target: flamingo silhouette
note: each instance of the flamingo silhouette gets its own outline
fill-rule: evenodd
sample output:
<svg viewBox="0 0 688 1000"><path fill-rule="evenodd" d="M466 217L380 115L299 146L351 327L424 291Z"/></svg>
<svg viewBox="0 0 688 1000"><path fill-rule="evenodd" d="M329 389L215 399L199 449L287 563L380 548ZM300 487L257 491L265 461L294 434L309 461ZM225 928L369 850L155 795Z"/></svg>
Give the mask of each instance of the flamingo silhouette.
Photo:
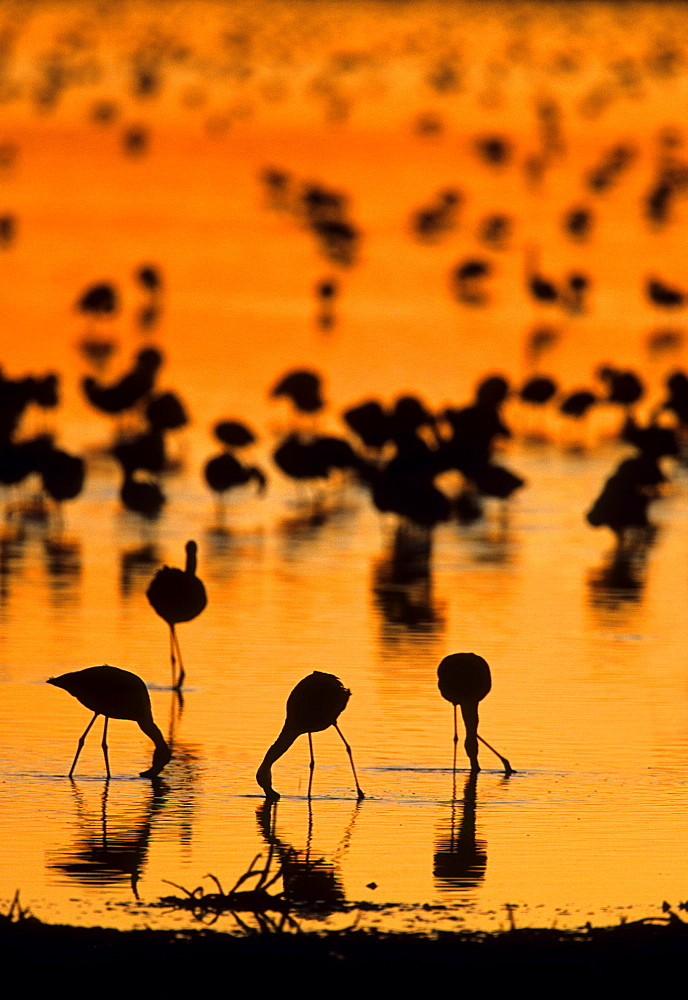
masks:
<svg viewBox="0 0 688 1000"><path fill-rule="evenodd" d="M186 564L184 570L163 566L155 575L146 592L149 602L155 611L170 626L170 645L172 672L172 688L180 692L185 675L179 644L175 631L176 624L193 620L203 611L207 603L207 596L203 582L196 576L197 546L196 541L188 541L186 545ZM175 668L178 659L179 675L175 683Z"/></svg>
<svg viewBox="0 0 688 1000"><path fill-rule="evenodd" d="M480 770L478 759L478 739L501 759L507 776L515 772L506 758L501 755L478 734L478 704L491 690L491 677L489 665L483 658L473 653L456 653L446 656L440 663L438 669L438 685L441 695L454 705L454 769L456 765L456 750L458 739L456 707L460 706L466 732L464 747L471 763L471 770L476 772Z"/></svg>
<svg viewBox="0 0 688 1000"><path fill-rule="evenodd" d="M149 693L143 680L137 674L109 665L100 665L69 673L47 680L50 684L62 688L72 695L86 707L95 713L78 742L77 750L69 772L71 778L87 735L99 714L105 717L102 742L107 778L111 777L107 746L107 727L110 718L134 720L155 745L152 766L145 771L140 772L140 776L153 778L157 776L171 758L171 752L160 730L153 720Z"/></svg>
<svg viewBox="0 0 688 1000"><path fill-rule="evenodd" d="M537 269L537 265L538 251L534 248L528 248L526 252L526 277L528 289L530 293L536 300L546 303L552 303L558 301L559 297L559 291L555 283L548 278L544 277Z"/></svg>
<svg viewBox="0 0 688 1000"><path fill-rule="evenodd" d="M312 734L334 726L343 742L351 764L358 800L364 799L364 794L359 785L354 765L351 749L337 724L337 719L347 705L351 693L336 676L315 670L295 686L287 701L285 723L276 740L268 750L256 774L257 783L263 788L267 800L276 801L281 797L272 786L272 766L291 746L300 735L308 733L310 753L310 771L308 789L308 797L310 800L315 762L313 753Z"/></svg>

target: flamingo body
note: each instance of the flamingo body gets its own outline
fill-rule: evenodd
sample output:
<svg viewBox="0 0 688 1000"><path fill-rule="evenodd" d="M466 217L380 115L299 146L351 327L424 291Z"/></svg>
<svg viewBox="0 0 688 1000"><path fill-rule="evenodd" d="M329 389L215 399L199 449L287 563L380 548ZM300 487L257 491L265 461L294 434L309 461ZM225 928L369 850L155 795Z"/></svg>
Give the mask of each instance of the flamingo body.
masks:
<svg viewBox="0 0 688 1000"><path fill-rule="evenodd" d="M157 572L146 591L149 602L158 615L171 626L176 624L193 620L203 611L207 604L207 596L203 582L195 574L195 567L197 547L195 542L191 541L186 544L187 561L185 570L164 566Z"/></svg>
<svg viewBox="0 0 688 1000"><path fill-rule="evenodd" d="M438 668L438 686L443 697L454 705L455 728L454 737L455 746L458 741L456 722L456 705L460 706L466 730L465 749L471 763L471 770L479 772L478 755L478 704L491 690L491 676L489 666L483 658L473 653L455 653L444 658Z"/></svg>
<svg viewBox="0 0 688 1000"><path fill-rule="evenodd" d="M438 687L443 697L455 705L473 700L477 702L483 699L489 692L491 688L491 676L489 666L484 658L472 653L455 653L447 656L442 660L438 668Z"/></svg>
<svg viewBox="0 0 688 1000"><path fill-rule="evenodd" d="M185 676L178 643L175 633L175 624L193 620L203 611L207 604L207 594L203 583L196 575L197 546L195 540L186 543L186 565L184 570L163 566L155 575L146 592L149 602L155 611L170 627L172 669L173 673L173 688L180 690ZM180 668L178 677L175 682L175 645Z"/></svg>
<svg viewBox="0 0 688 1000"><path fill-rule="evenodd" d="M107 776L110 777L106 738L108 719L113 718L135 721L143 732L155 743L155 749L151 768L141 773L142 777L155 777L170 760L171 752L161 732L153 720L149 693L143 680L137 674L109 665L100 665L48 679L48 683L64 689L95 714L79 741L77 751L69 773L71 778L86 736L96 718L102 714L105 718L103 745Z"/></svg>
<svg viewBox="0 0 688 1000"><path fill-rule="evenodd" d="M277 801L280 796L272 786L271 767L291 746L300 735L308 733L311 750L311 770L308 793L310 799L314 763L311 734L334 726L344 742L351 764L359 800L364 797L357 779L350 748L337 725L337 721L347 704L351 693L336 676L315 670L295 686L287 701L285 723L276 741L268 750L256 774L257 782L263 789L268 800Z"/></svg>

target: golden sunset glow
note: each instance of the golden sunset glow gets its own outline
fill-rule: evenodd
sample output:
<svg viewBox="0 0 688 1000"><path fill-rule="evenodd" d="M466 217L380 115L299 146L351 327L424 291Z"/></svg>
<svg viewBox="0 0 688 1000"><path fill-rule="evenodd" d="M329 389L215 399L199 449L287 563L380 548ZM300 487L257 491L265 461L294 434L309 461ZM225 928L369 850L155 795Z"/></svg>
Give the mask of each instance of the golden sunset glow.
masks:
<svg viewBox="0 0 688 1000"><path fill-rule="evenodd" d="M572 926L645 916L685 897L686 759L688 755L686 421L666 404L668 376L687 367L688 14L682 4L411 2L272 0L7 3L0 8L0 497L0 910L16 893L44 921L129 928L193 926L193 915L156 906L173 884L194 889L209 871L231 887L259 853L284 865L284 882L316 866L331 908L299 920L304 928L348 926L358 902L361 925L393 930L507 927L506 904L518 905L518 924ZM525 482L506 499L483 489L477 516L460 518L468 477L448 461L432 480L451 513L431 524L381 502L384 461L404 454L401 437L365 450L341 414L375 398L390 412L400 396L415 395L429 413L412 446L443 455L457 410L470 405L483 378L499 373L510 383L500 416L513 436L494 434L495 462ZM123 468L112 447L142 432L153 387L117 416L92 401L135 367L144 348L161 352L154 393L175 392L190 420L165 432L165 468L142 478L166 496L159 518L141 516L122 504ZM111 781L106 784L99 719L87 739L71 784L66 776L92 709L46 680L104 663L142 676L172 758L154 782L138 777L151 763L152 745L131 716L108 724ZM349 762L334 728L314 732L313 796L308 802L309 752L304 734L273 764L272 780L283 798L267 813L255 771L282 727L289 692L313 670L335 674L352 693L340 720L365 797L358 804ZM642 545L603 519L595 530L585 517L621 462L646 446L619 432L630 416L638 428L671 428L679 444L660 453L662 477L643 481L639 494L652 511ZM459 650L479 653L492 668L492 691L480 705L480 731L517 772L508 777L485 746L472 778L461 736L454 774L452 709L437 690L437 665ZM145 596L160 566L183 568L188 540L195 540L208 607L175 626L187 671L181 699L170 688L169 628ZM44 498L37 472L11 480L19 445L48 433L55 448L85 460L84 490L60 505ZM357 456L324 476L298 479L275 461L276 449L296 431L301 445L326 435L345 438ZM324 406L301 407L273 391L286 372L305 369L319 374ZM59 376L59 406L28 402L6 433L21 378ZM248 475L219 500L203 476L208 460L230 451ZM556 381L553 398L538 407L517 396L527 379L541 374ZM212 431L218 421L241 421L257 439L233 450ZM597 397L590 414L577 421L559 410L566 395L584 388ZM613 375L632 370L643 382L639 402L613 399ZM83 305L99 285L113 294L112 308Z"/></svg>

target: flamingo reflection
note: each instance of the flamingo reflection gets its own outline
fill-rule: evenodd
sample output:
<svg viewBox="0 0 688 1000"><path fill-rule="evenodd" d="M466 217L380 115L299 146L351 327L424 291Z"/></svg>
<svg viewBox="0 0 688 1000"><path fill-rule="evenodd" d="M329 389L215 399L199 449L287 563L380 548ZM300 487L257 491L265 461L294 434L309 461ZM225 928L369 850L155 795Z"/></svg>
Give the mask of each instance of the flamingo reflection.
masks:
<svg viewBox="0 0 688 1000"><path fill-rule="evenodd" d="M475 888L484 877L487 863L486 843L476 838L476 805L477 771L470 771L465 780L461 814L458 818L458 805L456 795L456 772L454 772L454 786L451 807L451 821L437 837L434 855L433 875L441 888Z"/></svg>
<svg viewBox="0 0 688 1000"><path fill-rule="evenodd" d="M285 897L292 903L316 904L333 908L340 906L346 901L342 879L339 869L340 854L348 847L359 805L357 801L350 823L345 831L340 845L332 860L312 856L313 815L309 804L307 844L305 850L298 850L276 833L278 805L266 799L257 809L256 816L259 830L269 847L271 858L274 854L279 859Z"/></svg>
<svg viewBox="0 0 688 1000"><path fill-rule="evenodd" d="M73 847L54 853L55 860L50 863L50 868L63 873L85 885L110 885L125 877L129 879L134 897L139 898L137 886L146 862L154 817L161 811L165 801L165 785L161 780L151 782L150 793L133 818L129 813L113 822L108 820L108 799L110 788L109 781L105 782L102 793L99 819L88 810L83 792L76 783L72 784L76 801L78 833Z"/></svg>

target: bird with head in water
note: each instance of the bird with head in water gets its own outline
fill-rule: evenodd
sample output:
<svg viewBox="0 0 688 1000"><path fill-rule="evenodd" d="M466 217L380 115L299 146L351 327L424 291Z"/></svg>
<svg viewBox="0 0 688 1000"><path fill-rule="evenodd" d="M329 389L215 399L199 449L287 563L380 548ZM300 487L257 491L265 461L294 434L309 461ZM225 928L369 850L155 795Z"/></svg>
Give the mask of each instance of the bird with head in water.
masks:
<svg viewBox="0 0 688 1000"><path fill-rule="evenodd" d="M207 604L207 597L205 587L201 579L196 576L197 552L197 543L191 540L186 543L186 564L184 570L164 566L157 571L146 592L149 602L157 614L170 626L170 646L172 670L172 688L180 692L185 675L178 639L175 630L176 624L193 620L204 610ZM179 675L175 677L177 661L179 665Z"/></svg>
<svg viewBox="0 0 688 1000"><path fill-rule="evenodd" d="M335 728L343 742L351 764L358 800L364 799L364 794L359 785L353 761L351 749L336 722L347 704L351 693L336 676L315 670L295 686L287 701L285 722L276 740L268 750L256 774L257 781L269 801L277 801L280 797L272 785L272 766L291 746L300 735L308 733L310 753L310 772L307 796L310 800L314 767L312 733L323 731L331 726Z"/></svg>
<svg viewBox="0 0 688 1000"><path fill-rule="evenodd" d="M77 750L69 772L71 778L87 735L99 714L105 718L102 745L105 762L107 778L111 777L107 745L107 729L110 718L135 721L139 727L156 745L151 768L141 772L139 776L155 778L171 758L171 752L160 730L153 720L149 693L143 680L137 674L109 665L100 665L69 673L47 680L50 684L62 688L72 695L86 707L95 713L78 742Z"/></svg>
<svg viewBox="0 0 688 1000"><path fill-rule="evenodd" d="M489 666L483 657L473 653L455 653L444 657L438 668L438 685L441 695L454 706L454 769L456 765L456 749L458 741L457 720L457 706L460 706L466 733L464 747L471 764L471 770L477 773L480 769L478 758L478 744L479 740L500 758L507 776L514 772L508 760L491 747L478 733L478 704L491 690L491 675Z"/></svg>

